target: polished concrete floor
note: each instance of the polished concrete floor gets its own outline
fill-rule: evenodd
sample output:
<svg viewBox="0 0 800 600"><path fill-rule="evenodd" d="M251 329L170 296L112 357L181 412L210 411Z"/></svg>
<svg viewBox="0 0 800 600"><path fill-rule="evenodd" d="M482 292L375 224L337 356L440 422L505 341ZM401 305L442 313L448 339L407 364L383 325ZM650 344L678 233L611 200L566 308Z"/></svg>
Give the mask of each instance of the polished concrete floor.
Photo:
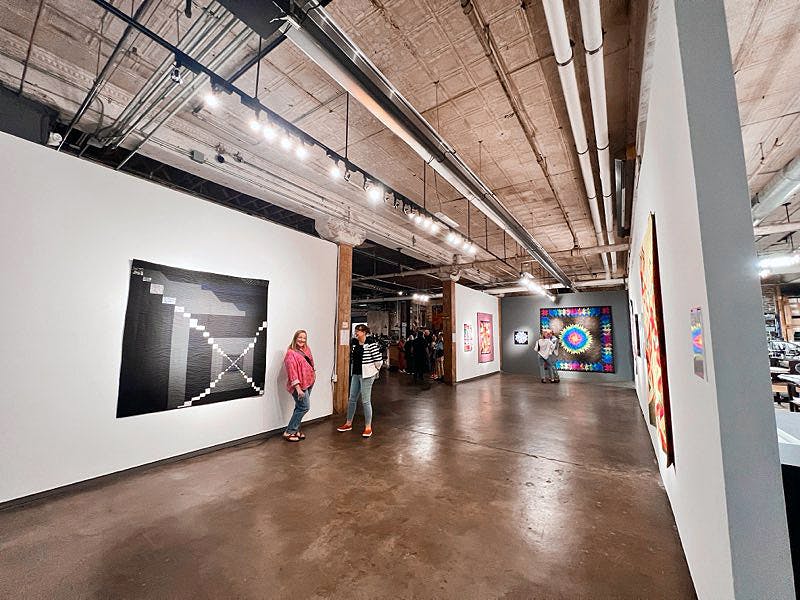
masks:
<svg viewBox="0 0 800 600"><path fill-rule="evenodd" d="M0 513L0 598L349 598L691 598L695 596L666 495L660 484L647 432L632 389L570 382L550 385L525 376L500 374L450 388L438 383L425 392L396 374L381 379L374 388L375 436L362 440L359 429L341 435L336 418L307 426L307 441L291 444L276 437L136 473Z"/></svg>

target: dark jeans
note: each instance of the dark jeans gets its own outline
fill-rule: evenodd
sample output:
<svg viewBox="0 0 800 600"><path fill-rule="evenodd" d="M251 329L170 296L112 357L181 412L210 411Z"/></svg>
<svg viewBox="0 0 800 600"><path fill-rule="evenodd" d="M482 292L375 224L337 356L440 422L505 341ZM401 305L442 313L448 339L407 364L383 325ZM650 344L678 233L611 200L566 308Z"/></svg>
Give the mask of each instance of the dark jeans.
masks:
<svg viewBox="0 0 800 600"><path fill-rule="evenodd" d="M310 396L313 386L305 390L303 397L298 396L296 389L292 391L292 395L295 401L295 407L292 416L286 429L286 433L295 433L299 431L301 422L303 417L310 409Z"/></svg>

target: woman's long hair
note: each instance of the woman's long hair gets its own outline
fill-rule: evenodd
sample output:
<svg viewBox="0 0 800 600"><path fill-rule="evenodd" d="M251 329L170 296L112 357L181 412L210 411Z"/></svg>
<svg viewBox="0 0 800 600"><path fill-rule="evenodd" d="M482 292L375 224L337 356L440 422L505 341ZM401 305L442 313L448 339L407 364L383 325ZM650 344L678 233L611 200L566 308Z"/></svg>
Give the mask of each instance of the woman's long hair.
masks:
<svg viewBox="0 0 800 600"><path fill-rule="evenodd" d="M306 338L307 337L307 333L306 331L301 329L302 330L297 330L294 334L290 345L288 349L297 351L301 351L297 346L297 339L300 334L306 334Z"/></svg>

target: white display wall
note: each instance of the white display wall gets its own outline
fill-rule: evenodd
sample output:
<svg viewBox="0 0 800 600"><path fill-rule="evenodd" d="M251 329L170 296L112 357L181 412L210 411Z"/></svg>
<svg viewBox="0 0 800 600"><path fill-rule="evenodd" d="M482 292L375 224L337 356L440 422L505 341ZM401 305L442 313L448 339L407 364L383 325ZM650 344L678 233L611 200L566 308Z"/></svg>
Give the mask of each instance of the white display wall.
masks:
<svg viewBox="0 0 800 600"><path fill-rule="evenodd" d="M331 414L336 296L337 250L334 244L0 133L0 154L4 157L0 219L0 267L4 292L0 298L0 312L3 316L0 358L4 375L0 395L0 502L283 427L287 422L294 404L285 387L284 354L295 329L307 329L318 373L307 420ZM185 269L269 280L266 389L265 395L118 419L116 412L122 341L131 262L134 258Z"/></svg>
<svg viewBox="0 0 800 600"><path fill-rule="evenodd" d="M721 2L661 2L658 7L646 129L631 235L629 292L635 314L643 315L639 265L640 250L650 213L655 214L662 297L667 378L671 410L675 465L668 466L655 428L648 425L663 480L699 598L793 598L791 568L773 408L748 193L724 12ZM694 372L690 312L699 306L704 318L705 373L702 378ZM636 382L643 415L648 421L645 351L637 360ZM654 555L653 569L657 569L658 557Z"/></svg>
<svg viewBox="0 0 800 600"><path fill-rule="evenodd" d="M456 284L454 297L456 317L456 383L484 375L499 372L500 368L500 346L499 299L494 296ZM492 314L493 330L494 358L491 362L478 363L478 333L477 316L478 312ZM473 333L472 351L464 352L464 324L471 324Z"/></svg>

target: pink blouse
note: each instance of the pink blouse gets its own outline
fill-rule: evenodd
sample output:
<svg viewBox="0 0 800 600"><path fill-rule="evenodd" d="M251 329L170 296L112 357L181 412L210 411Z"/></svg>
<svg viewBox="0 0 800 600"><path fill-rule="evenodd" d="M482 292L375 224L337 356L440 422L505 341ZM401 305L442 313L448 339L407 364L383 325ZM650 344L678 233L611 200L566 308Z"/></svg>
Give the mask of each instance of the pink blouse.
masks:
<svg viewBox="0 0 800 600"><path fill-rule="evenodd" d="M292 392L298 384L304 391L313 385L315 381L315 373L313 357L310 349L307 345L304 353L298 350L288 349L284 361L287 374L287 391Z"/></svg>

